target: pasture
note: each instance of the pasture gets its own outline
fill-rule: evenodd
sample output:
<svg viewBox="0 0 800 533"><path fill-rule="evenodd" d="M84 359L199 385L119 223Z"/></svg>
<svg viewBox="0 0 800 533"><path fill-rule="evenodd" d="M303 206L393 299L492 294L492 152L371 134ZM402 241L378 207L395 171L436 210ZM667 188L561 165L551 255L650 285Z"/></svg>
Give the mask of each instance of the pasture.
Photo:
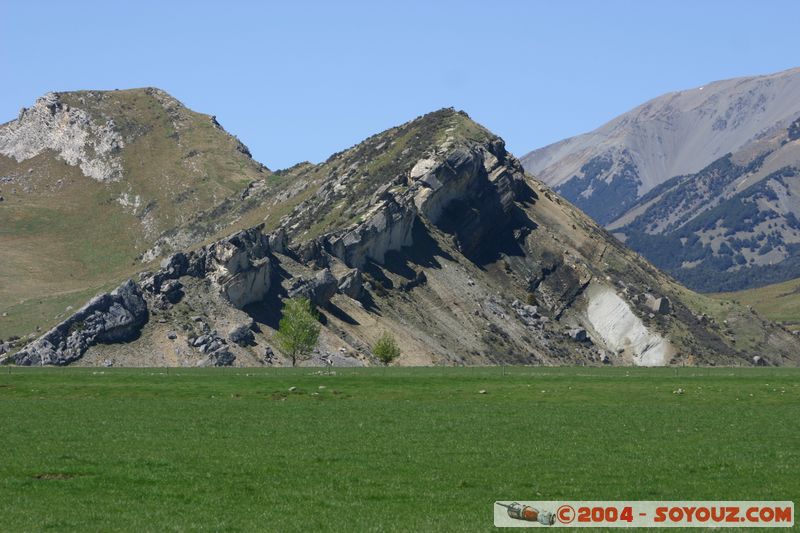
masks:
<svg viewBox="0 0 800 533"><path fill-rule="evenodd" d="M492 531L492 505L495 500L603 499L612 500L800 500L800 369L594 368L388 368L335 369L331 375L320 369L164 369L20 368L0 367L0 531Z"/></svg>

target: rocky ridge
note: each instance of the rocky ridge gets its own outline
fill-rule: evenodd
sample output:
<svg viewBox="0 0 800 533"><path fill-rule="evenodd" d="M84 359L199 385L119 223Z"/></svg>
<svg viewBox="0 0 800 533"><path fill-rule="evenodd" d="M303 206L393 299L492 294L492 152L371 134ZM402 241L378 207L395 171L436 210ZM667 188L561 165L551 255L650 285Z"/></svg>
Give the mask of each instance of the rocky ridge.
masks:
<svg viewBox="0 0 800 533"><path fill-rule="evenodd" d="M519 162L505 150L503 141L453 110L441 110L372 138L318 166L299 169L297 192L281 202L292 206L270 230L262 222L189 252L178 252L165 259L157 271L141 273L139 285L150 316L137 338L117 346L100 338L86 349L80 364L146 364L140 354L157 353L162 364L287 364L271 340L283 298L308 296L322 312L323 330L320 345L309 363L372 364L371 344L383 330L393 332L402 345L400 364L490 364L494 363L663 365L670 364L753 364L753 356L769 352L768 364L797 364L797 339L781 329L730 303L703 315L702 298L683 289L619 243L547 187L525 174ZM234 209L240 218L269 218L274 200L251 186L252 198ZM62 365L71 360L55 342L55 353L45 359ZM20 364L34 364L27 347L11 357ZM736 336L735 323L748 323L747 342Z"/></svg>
<svg viewBox="0 0 800 533"><path fill-rule="evenodd" d="M68 304L78 308L89 294L122 281L169 252L198 247L205 239L187 239L180 248L149 256L144 265L137 261L165 234L191 224L218 224L208 211L257 181L263 190L273 190L282 184L262 165L254 161L241 141L226 133L214 117L192 111L160 89L146 88L108 91L82 91L47 93L0 128L0 229L0 247L3 251L0 291L0 336L22 335L39 326L46 327L48 318L59 315ZM226 219L216 226L222 228L231 221ZM203 219L194 218L203 211Z"/></svg>
<svg viewBox="0 0 800 533"><path fill-rule="evenodd" d="M14 359L17 363L25 366L54 365L66 365L80 358L90 346L100 343L112 343L132 340L147 321L148 316L147 305L142 295L141 288L130 279L113 291L96 296L67 319L15 354Z"/></svg>

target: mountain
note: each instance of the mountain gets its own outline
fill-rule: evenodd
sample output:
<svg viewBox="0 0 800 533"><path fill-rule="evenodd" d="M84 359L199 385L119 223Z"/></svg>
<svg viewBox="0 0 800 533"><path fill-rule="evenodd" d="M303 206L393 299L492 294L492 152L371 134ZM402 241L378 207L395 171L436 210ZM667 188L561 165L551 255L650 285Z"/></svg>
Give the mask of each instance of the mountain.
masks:
<svg viewBox="0 0 800 533"><path fill-rule="evenodd" d="M402 348L401 365L449 365L506 363L655 365L674 364L799 364L800 348L797 337L746 308L692 293L642 259L538 180L526 174L501 139L456 110L442 109L374 136L318 165L304 163L256 180L175 230L165 232L150 249L150 255L167 254L157 267L150 266L109 293L105 291L41 335L15 342L7 359L19 364L138 365L286 365L287 360L272 343L285 297L308 296L321 312L322 334L310 364L332 361L335 366L375 364L370 347L385 330L393 334Z"/></svg>
<svg viewBox="0 0 800 533"><path fill-rule="evenodd" d="M697 173L673 178L655 188L638 200L625 215L607 226L618 237L689 287L705 291L730 291L784 281L800 276L800 140L798 119L787 128L780 128L747 145L733 154L727 154Z"/></svg>
<svg viewBox="0 0 800 533"><path fill-rule="evenodd" d="M251 158L246 146L223 130L214 117L193 112L162 90L150 88L116 91L84 91L47 94L37 100L31 108L21 108L18 118L0 126L0 308L5 313L0 328L7 335L26 333L36 326L44 326L68 306L74 306L115 280L133 274L142 268L142 256L163 233L189 223L198 212L212 207L252 182L269 176L271 172Z"/></svg>
<svg viewBox="0 0 800 533"><path fill-rule="evenodd" d="M800 165L800 68L771 75L720 81L696 89L663 95L624 114L593 132L569 139L532 152L522 159L523 165L613 232L634 249L690 287L702 291L734 290L784 280L800 275L800 250L798 246L800 206L793 196L795 176Z"/></svg>

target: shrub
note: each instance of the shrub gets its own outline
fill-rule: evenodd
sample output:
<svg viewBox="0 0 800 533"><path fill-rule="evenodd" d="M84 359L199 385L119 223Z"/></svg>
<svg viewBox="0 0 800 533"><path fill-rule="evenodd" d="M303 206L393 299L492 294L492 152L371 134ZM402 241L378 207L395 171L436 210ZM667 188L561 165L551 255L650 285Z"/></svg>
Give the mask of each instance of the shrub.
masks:
<svg viewBox="0 0 800 533"><path fill-rule="evenodd" d="M373 348L373 353L386 367L394 360L400 356L400 350L393 336L387 332L383 332L376 342Z"/></svg>

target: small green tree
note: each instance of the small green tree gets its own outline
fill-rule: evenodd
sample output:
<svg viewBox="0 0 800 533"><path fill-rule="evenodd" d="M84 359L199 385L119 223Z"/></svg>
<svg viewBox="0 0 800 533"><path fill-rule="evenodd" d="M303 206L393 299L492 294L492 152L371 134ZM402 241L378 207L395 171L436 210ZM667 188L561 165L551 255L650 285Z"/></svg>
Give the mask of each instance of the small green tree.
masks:
<svg viewBox="0 0 800 533"><path fill-rule="evenodd" d="M282 309L282 317L279 323L279 328L275 335L278 345L282 352L291 357L292 366L296 366L298 358L307 355L315 346L319 337L320 327L317 313L307 298L294 298L286 301Z"/></svg>
<svg viewBox="0 0 800 533"><path fill-rule="evenodd" d="M387 366L400 355L400 350L394 337L388 332L384 331L374 345L373 350L374 355L386 366Z"/></svg>

